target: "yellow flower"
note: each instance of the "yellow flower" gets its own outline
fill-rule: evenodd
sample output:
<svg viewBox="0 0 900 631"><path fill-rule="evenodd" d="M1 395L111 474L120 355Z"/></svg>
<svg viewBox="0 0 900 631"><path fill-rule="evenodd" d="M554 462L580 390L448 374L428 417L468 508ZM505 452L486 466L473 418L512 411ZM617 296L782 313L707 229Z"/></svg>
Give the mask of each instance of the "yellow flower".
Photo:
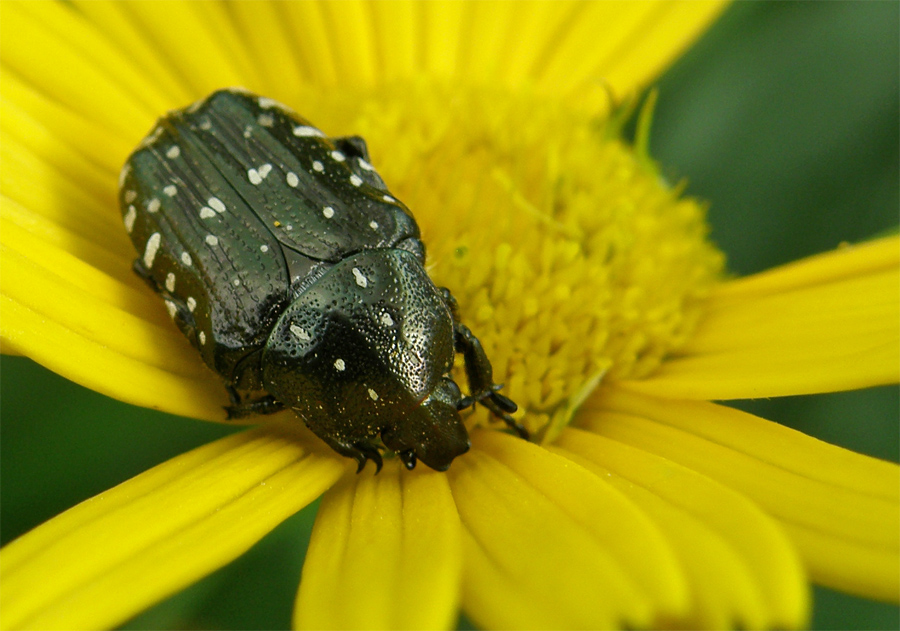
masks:
<svg viewBox="0 0 900 631"><path fill-rule="evenodd" d="M896 237L848 247L743 279L724 280L721 254L707 241L703 207L661 181L646 156L617 140L610 106L645 86L720 12L717 3L167 3L4 3L0 4L2 295L0 326L4 351L24 354L79 383L124 401L207 420L223 420L224 390L168 319L163 305L129 270L135 254L120 223L115 200L117 170L157 116L223 86L240 85L291 104L331 135L361 133L389 187L414 210L429 249L429 273L456 293L464 320L479 334L509 395L520 403L534 444L498 431L483 410L468 418L474 447L444 474L421 467L405 473L392 458L378 477L333 454L289 415L180 455L51 519L0 551L0 626L7 628L94 628L114 626L237 557L289 516L322 495L294 613L296 627L452 627L459 608L483 627L799 627L808 619L808 581L895 603L900 589L900 509L896 466L825 444L768 421L708 401L826 392L899 382L900 367L900 244Z"/></svg>

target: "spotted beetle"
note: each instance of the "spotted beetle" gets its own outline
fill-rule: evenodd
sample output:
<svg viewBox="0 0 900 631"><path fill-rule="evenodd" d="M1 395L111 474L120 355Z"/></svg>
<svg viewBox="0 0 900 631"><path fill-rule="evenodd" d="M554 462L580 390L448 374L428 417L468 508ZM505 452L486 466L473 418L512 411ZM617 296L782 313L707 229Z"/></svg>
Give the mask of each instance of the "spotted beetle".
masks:
<svg viewBox="0 0 900 631"><path fill-rule="evenodd" d="M420 460L433 469L445 471L455 457L469 450L470 442L459 412L479 402L524 438L527 432L510 416L518 408L493 381L491 365L477 337L458 319L454 299L447 289L436 287L424 270L425 251L416 222L407 207L394 197L371 165L365 141L358 136L330 138L282 104L240 89L225 89L160 119L122 168L119 195L124 224L139 254L133 268L163 299L176 325L224 382L232 403L226 410L230 419L291 409L335 452L356 459L360 471L369 459L382 466L380 446L395 452L409 470ZM470 394L464 397L451 375L455 354L462 353Z"/></svg>

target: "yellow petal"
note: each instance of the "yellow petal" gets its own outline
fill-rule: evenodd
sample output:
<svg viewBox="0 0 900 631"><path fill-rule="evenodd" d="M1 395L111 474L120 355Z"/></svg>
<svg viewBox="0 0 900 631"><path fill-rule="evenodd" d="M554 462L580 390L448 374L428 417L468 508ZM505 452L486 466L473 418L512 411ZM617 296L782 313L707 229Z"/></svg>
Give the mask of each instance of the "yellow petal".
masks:
<svg viewBox="0 0 900 631"><path fill-rule="evenodd" d="M560 37L549 46L547 51L548 61L540 74L540 85L546 89L568 93L592 83L605 82L616 96L623 96L645 86L718 16L725 4L720 2L594 2L580 5Z"/></svg>
<svg viewBox="0 0 900 631"><path fill-rule="evenodd" d="M241 39L234 24L229 17L222 2L181 2L177 0L145 0L125 3L123 7L129 18L137 25L143 37L158 49L169 72L182 78L195 99L201 97L219 88L239 85L258 91L262 87L258 67L264 61L252 57ZM164 111L155 110L156 117Z"/></svg>
<svg viewBox="0 0 900 631"><path fill-rule="evenodd" d="M892 601L900 599L900 489L897 482L900 469L897 465L856 454L747 413L705 402L664 400L608 388L586 404L585 427L597 433L671 459L719 481L749 497L779 521L797 546L813 580L829 587L869 597Z"/></svg>
<svg viewBox="0 0 900 631"><path fill-rule="evenodd" d="M240 555L282 521L306 505L336 481L347 465L339 458L310 450L302 436L288 427L274 424L231 436L183 454L73 508L9 544L0 553L2 627L9 629L51 628L62 629L110 628Z"/></svg>
<svg viewBox="0 0 900 631"><path fill-rule="evenodd" d="M478 84L501 82L508 85L512 77L507 71L507 60L511 61L518 57L521 62L522 52L513 52L517 45L521 46L520 38L532 37L525 47L536 53L545 49L552 32L550 25L559 22L542 11L543 3L512 3L500 1L474 2L463 8L468 10L462 17L463 21L459 26L464 29L462 37L454 39L460 47L454 56L458 63L456 67L458 75ZM570 17L578 10L578 4L566 2L552 3L557 13ZM548 21L538 25L537 29L520 28L520 22L526 21L528 15L543 18L551 17ZM572 21L559 32L559 41L565 41L572 33Z"/></svg>
<svg viewBox="0 0 900 631"><path fill-rule="evenodd" d="M473 451L455 461L450 471L451 485L464 528L464 561L463 606L468 615L483 628L602 628L651 625L654 621L676 619L683 614L688 603L685 579L670 548L650 520L620 493L580 466L537 446L501 433L481 430L473 433Z"/></svg>
<svg viewBox="0 0 900 631"><path fill-rule="evenodd" d="M900 382L900 242L893 238L822 256L732 283L711 298L708 311L692 339L647 380L621 382L624 387L640 392L675 398L704 399L756 398L839 391Z"/></svg>
<svg viewBox="0 0 900 631"><path fill-rule="evenodd" d="M23 29L36 25L46 28L49 36L78 55L126 93L138 98L151 111L166 107L171 101L160 88L171 86L165 76L159 73L152 77L149 76L140 60L129 54L122 54L118 41L109 41L110 32L97 30L97 25L67 4L54 2L25 2L17 5L28 17L20 23ZM63 75L74 70L68 63L68 56L66 64L57 64L56 81L63 79ZM48 42L30 41L31 46L42 46ZM108 120L108 115L94 113L99 120Z"/></svg>
<svg viewBox="0 0 900 631"><path fill-rule="evenodd" d="M145 312L158 313L160 306L149 293L145 296L89 266L64 250L50 247L10 222L4 221L0 263L4 271L0 311L0 331L5 343L45 366L85 386L127 402L154 408L163 406L172 413L214 420L224 420L223 405L227 403L224 389L171 323L155 324L129 311L139 311L143 302Z"/></svg>
<svg viewBox="0 0 900 631"><path fill-rule="evenodd" d="M371 3L361 0L348 0L340 2L323 2L321 6L326 23L330 26L332 47L335 57L338 74L343 84L368 86L374 85L378 76L376 42L373 30L373 25L369 11Z"/></svg>
<svg viewBox="0 0 900 631"><path fill-rule="evenodd" d="M0 220L4 229L12 232L3 235L5 243L20 254L32 259L35 250L54 250L53 257L63 256L66 251L78 251L78 258L95 272L101 272L108 281L117 281L123 285L130 285L129 268L134 256L133 252L125 252L72 231L62 225L42 218L8 197L0 195ZM137 311L138 307L145 310L150 303L139 289L133 287L128 298L119 303L131 313L158 324L164 323L165 319L154 309L150 311ZM86 279L72 274L68 269L56 271L69 281L88 291L97 291L97 286L91 282L102 277L98 274ZM22 246L28 249L24 253Z"/></svg>
<svg viewBox="0 0 900 631"><path fill-rule="evenodd" d="M107 46L102 38L92 31L75 28L79 23L71 8L62 3L3 2L2 7L2 36L0 40L0 54L4 70L12 72L42 92L53 95L55 99L92 121L103 124L127 136L134 129L144 130L164 105L164 100L156 98L152 85L140 79L140 72L126 63L117 51Z"/></svg>
<svg viewBox="0 0 900 631"><path fill-rule="evenodd" d="M326 494L318 513L306 558L294 616L294 627L302 629L417 629L452 628L456 621L461 570L459 521L446 476L421 466L412 472L401 470L398 459L390 459L377 477L372 466L359 475L351 473Z"/></svg>
<svg viewBox="0 0 900 631"><path fill-rule="evenodd" d="M790 290L807 288L894 270L900 265L900 237L893 236L853 245L846 244L834 250L815 255L756 274L732 280L717 287L709 298L714 307L726 306L731 301L741 301L750 297L776 295Z"/></svg>
<svg viewBox="0 0 900 631"><path fill-rule="evenodd" d="M121 58L133 62L140 70L140 75L146 83L140 88L142 93L146 90L153 90L165 95L167 101L172 104L182 105L187 103L198 95L192 93L177 67L172 68L162 48L148 33L139 22L135 21L125 3L107 0L73 0L72 4L83 15L99 35L116 47ZM115 169L122 165L120 160Z"/></svg>
<svg viewBox="0 0 900 631"><path fill-rule="evenodd" d="M805 574L796 552L780 527L754 504L741 495L701 474L658 456L600 436L574 429L567 429L557 442L560 452L593 470L639 506L668 538L688 576L693 598L692 609L685 619L687 628L797 628L806 625L810 605Z"/></svg>
<svg viewBox="0 0 900 631"><path fill-rule="evenodd" d="M269 57L266 41L273 41L273 64L259 71L274 90L280 82L274 68L284 67L285 40L297 48L301 74L317 85L368 86L419 77L423 73L438 79L514 87L532 84L551 94L580 95L605 83L619 96L645 87L718 16L726 2L605 2L601 3L581 2L414 2L390 0L376 2L288 3L273 10L285 12L286 34L272 18L273 8L254 2L229 5L243 33L249 33L248 46L260 60Z"/></svg>
<svg viewBox="0 0 900 631"><path fill-rule="evenodd" d="M618 47L606 62L603 76L617 94L628 94L631 90L649 85L716 20L729 3L716 1L689 2L675 1L665 2L631 31L627 37L622 37Z"/></svg>
<svg viewBox="0 0 900 631"><path fill-rule="evenodd" d="M301 63L293 48L303 36L299 35L304 31L293 31L284 14L289 3L279 2L263 2L256 0L222 3L235 26L235 31L246 43L249 59L260 61L254 65L260 75L261 89L266 96L286 102L295 99L303 80L309 81L308 73ZM89 0L86 4L93 4L93 0Z"/></svg>
<svg viewBox="0 0 900 631"><path fill-rule="evenodd" d="M35 154L13 137L6 136L0 151L5 166L0 177L4 196L14 200L40 217L71 229L75 233L102 242L109 234L111 243L104 245L110 250L128 243L121 235L124 231L112 210L114 206L112 185L108 187L105 193L107 200L102 199L103 192L82 187L65 172L58 169Z"/></svg>
<svg viewBox="0 0 900 631"><path fill-rule="evenodd" d="M340 40L336 38L327 26L323 3L315 2L291 2L282 4L285 10L290 32L293 36L293 44L296 48L297 55L312 83L326 88L336 86L342 78L338 76L337 62L334 48L340 45Z"/></svg>
<svg viewBox="0 0 900 631"><path fill-rule="evenodd" d="M461 46L464 36L462 25L465 14L469 8L468 3L458 2L442 2L417 2L416 6L422 10L422 36L424 53L423 57L424 71L427 75L442 79L452 77L456 72Z"/></svg>
<svg viewBox="0 0 900 631"><path fill-rule="evenodd" d="M4 154L14 159L26 151L37 160L46 163L56 171L66 174L67 178L78 183L78 189L98 199L103 199L111 190L111 181L110 172L93 164L89 159L66 143L55 133L19 104L7 98L3 98L0 102L0 131L5 141L15 140L15 149L4 148ZM14 183L8 174L3 179L4 191L8 191Z"/></svg>

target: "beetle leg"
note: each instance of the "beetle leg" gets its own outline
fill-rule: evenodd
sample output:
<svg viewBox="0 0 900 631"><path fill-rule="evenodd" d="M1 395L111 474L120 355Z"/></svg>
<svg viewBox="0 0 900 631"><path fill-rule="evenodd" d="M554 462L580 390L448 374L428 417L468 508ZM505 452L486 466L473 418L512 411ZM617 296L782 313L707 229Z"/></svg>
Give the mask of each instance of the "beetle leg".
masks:
<svg viewBox="0 0 900 631"><path fill-rule="evenodd" d="M455 327L459 321L458 312L458 303L448 288L444 287L439 287L438 290L447 306L450 310Z"/></svg>
<svg viewBox="0 0 900 631"><path fill-rule="evenodd" d="M331 139L338 150L346 156L347 164L351 171L369 185L387 192L387 188L385 183L369 163L370 159L365 140L359 136L349 136Z"/></svg>
<svg viewBox="0 0 900 631"><path fill-rule="evenodd" d="M331 139L335 146L346 155L353 157L359 157L369 162L370 158L365 140L360 136L345 136Z"/></svg>
<svg viewBox="0 0 900 631"><path fill-rule="evenodd" d="M348 443L338 440L333 437L316 432L314 428L309 428L330 447L339 454L346 457L353 458L357 463L357 473L361 472L365 466L366 462L370 460L374 462L376 467L376 475L382 469L383 463L382 456L376 447L370 441L359 441L355 443Z"/></svg>
<svg viewBox="0 0 900 631"><path fill-rule="evenodd" d="M354 448L364 456L361 464L358 467L357 473L361 472L362 468L365 466L366 460L371 460L375 463L376 469L376 475L379 473L383 465L382 457L378 449L368 442L359 442L354 445Z"/></svg>
<svg viewBox="0 0 900 631"><path fill-rule="evenodd" d="M225 407L228 420L238 419L253 415L264 415L276 413L284 409L284 405L278 401L271 395L267 395L254 399L246 400L242 400L236 389L232 386L225 386L232 404Z"/></svg>
<svg viewBox="0 0 900 631"><path fill-rule="evenodd" d="M399 458L403 463L407 470L411 470L415 468L417 459L414 449L410 449L405 451L399 452L397 454Z"/></svg>
<svg viewBox="0 0 900 631"><path fill-rule="evenodd" d="M510 415L517 410L517 405L511 400L498 392L502 386L493 382L492 367L479 340L468 327L457 321L454 314L455 345L457 352L462 353L465 361L465 369L471 394L460 400L459 405L466 408L478 401L504 422L521 437L527 440L529 436L528 431ZM451 306L451 311L455 305L455 301Z"/></svg>
<svg viewBox="0 0 900 631"><path fill-rule="evenodd" d="M382 457L378 449L368 442L361 441L348 446L344 444L333 441L325 440L335 451L341 454L355 459L358 465L356 473L360 473L368 460L372 460L375 464L376 468L376 475L381 471L383 464Z"/></svg>

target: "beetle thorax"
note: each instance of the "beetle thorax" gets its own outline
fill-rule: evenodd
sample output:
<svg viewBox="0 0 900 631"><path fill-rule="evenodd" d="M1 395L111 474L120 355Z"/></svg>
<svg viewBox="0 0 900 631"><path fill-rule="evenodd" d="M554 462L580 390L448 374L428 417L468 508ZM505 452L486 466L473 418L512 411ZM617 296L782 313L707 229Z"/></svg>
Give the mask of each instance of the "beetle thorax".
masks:
<svg viewBox="0 0 900 631"><path fill-rule="evenodd" d="M339 262L295 300L279 319L268 341L261 365L267 391L296 411L317 434L328 433L350 443L367 438L404 423L440 387L452 367L454 352L452 319L447 305L414 256L404 250L389 249L364 251Z"/></svg>

